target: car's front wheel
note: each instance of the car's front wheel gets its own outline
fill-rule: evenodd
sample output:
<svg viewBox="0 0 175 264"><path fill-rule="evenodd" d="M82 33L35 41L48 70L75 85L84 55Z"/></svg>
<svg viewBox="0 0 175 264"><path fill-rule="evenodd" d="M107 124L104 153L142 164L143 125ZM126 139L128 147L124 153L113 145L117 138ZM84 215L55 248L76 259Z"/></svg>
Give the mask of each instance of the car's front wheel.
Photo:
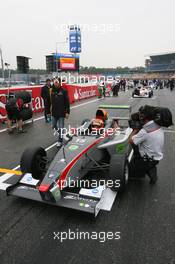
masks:
<svg viewBox="0 0 175 264"><path fill-rule="evenodd" d="M29 148L24 151L21 158L20 164L21 170L23 174L27 173L31 173L33 178L42 180L46 167L47 160L46 157L46 152L43 148L39 147L32 147L34 148Z"/></svg>

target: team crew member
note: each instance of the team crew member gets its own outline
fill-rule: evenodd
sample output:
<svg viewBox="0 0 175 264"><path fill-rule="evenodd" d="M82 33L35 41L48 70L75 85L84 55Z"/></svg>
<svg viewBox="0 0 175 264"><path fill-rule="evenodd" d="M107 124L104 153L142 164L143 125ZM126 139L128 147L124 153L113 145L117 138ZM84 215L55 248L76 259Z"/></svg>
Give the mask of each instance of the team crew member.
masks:
<svg viewBox="0 0 175 264"><path fill-rule="evenodd" d="M106 95L106 86L104 82L102 84L102 90L103 96L105 99Z"/></svg>
<svg viewBox="0 0 175 264"><path fill-rule="evenodd" d="M13 133L12 124L13 121L17 122L18 133L24 133L25 131L23 129L23 123L22 118L20 113L23 107L23 100L21 98L15 99L17 98L10 98L7 103L5 107L6 107L7 115L7 130L9 134Z"/></svg>
<svg viewBox="0 0 175 264"><path fill-rule="evenodd" d="M163 129L152 120L153 119L152 114L152 109L148 106L144 106L140 111L140 119L143 125L142 130L134 129L130 136L129 141L132 146L134 150L134 156L130 164L130 170L131 176L141 176L147 174L150 179L150 184L156 183L157 179L157 170L156 166L163 157L164 135Z"/></svg>
<svg viewBox="0 0 175 264"><path fill-rule="evenodd" d="M118 96L118 94L120 87L120 81L119 80L115 80L113 84L112 90L113 92L113 96Z"/></svg>
<svg viewBox="0 0 175 264"><path fill-rule="evenodd" d="M57 130L59 134L58 141L57 145L58 147L62 145L63 137L62 133L64 128L64 120L65 118L68 119L70 112L70 106L69 99L68 95L67 90L63 89L62 85L61 87L61 82L60 78L57 80L55 80L53 86L50 91L51 105L52 125L53 129L55 129Z"/></svg>
<svg viewBox="0 0 175 264"><path fill-rule="evenodd" d="M42 87L41 92L41 97L43 98L44 102L44 109L45 121L47 124L50 120L50 107L51 103L50 102L50 96L51 80L49 79L46 80L46 85Z"/></svg>

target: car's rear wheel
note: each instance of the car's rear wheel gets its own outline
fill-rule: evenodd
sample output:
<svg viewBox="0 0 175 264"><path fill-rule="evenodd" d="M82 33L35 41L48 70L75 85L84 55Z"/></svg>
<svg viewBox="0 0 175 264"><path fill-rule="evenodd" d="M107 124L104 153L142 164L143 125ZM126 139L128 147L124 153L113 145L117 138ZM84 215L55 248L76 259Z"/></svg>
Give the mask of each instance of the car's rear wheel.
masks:
<svg viewBox="0 0 175 264"><path fill-rule="evenodd" d="M46 152L43 148L39 147L32 147L34 148L29 148L24 151L21 158L20 165L22 173L31 173L33 178L42 180L46 167L47 160L46 157Z"/></svg>
<svg viewBox="0 0 175 264"><path fill-rule="evenodd" d="M112 185L111 190L116 191L123 191L125 188L128 182L129 174L128 162L126 156L127 155L116 155L116 154L111 157L109 171L109 177L113 184Z"/></svg>

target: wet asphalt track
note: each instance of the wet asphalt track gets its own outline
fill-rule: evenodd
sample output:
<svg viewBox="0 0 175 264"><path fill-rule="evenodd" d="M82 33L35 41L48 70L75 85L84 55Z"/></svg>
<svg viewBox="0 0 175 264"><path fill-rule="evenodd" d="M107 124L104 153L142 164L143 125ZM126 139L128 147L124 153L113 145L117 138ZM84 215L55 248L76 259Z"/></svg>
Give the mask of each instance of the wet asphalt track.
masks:
<svg viewBox="0 0 175 264"><path fill-rule="evenodd" d="M150 186L148 180L136 182L130 182L127 189L123 195L116 199L111 212L101 212L96 219L88 215L71 210L46 205L13 197L6 197L5 193L0 192L0 263L3 264L48 263L53 264L57 263L68 264L105 264L109 263L118 264L175 264L175 148L175 133L166 133L165 157L158 167L159 180L155 186ZM7 168L13 168L18 165L22 151L28 146L40 145L46 148L55 142L51 132L50 125L46 124L41 120L31 125L27 125L28 133L20 135L15 134L10 136L5 133L0 133L0 167ZM131 92L121 93L119 98L108 98L101 102L97 102L73 109L72 110L69 123L73 124L80 123L82 119L94 116L97 106L101 103L106 103L131 104L134 112L142 105L146 103L170 107L175 117L175 91L171 93L168 89L157 91L153 99L131 99ZM121 238L118 240L109 240L103 243L96 240L68 240L62 243L58 239L54 239L54 232L68 231L69 228L71 231L98 232L120 232ZM55 152L55 147L47 153L51 156Z"/></svg>

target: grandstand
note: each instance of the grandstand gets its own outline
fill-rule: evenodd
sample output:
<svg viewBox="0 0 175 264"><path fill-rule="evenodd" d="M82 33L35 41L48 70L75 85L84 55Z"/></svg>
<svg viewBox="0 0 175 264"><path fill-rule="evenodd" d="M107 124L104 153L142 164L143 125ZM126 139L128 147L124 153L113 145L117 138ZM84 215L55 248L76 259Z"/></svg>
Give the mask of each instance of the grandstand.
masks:
<svg viewBox="0 0 175 264"><path fill-rule="evenodd" d="M146 70L147 73L174 73L175 71L175 52L173 53L168 53L152 55L146 56L148 57L145 62Z"/></svg>

